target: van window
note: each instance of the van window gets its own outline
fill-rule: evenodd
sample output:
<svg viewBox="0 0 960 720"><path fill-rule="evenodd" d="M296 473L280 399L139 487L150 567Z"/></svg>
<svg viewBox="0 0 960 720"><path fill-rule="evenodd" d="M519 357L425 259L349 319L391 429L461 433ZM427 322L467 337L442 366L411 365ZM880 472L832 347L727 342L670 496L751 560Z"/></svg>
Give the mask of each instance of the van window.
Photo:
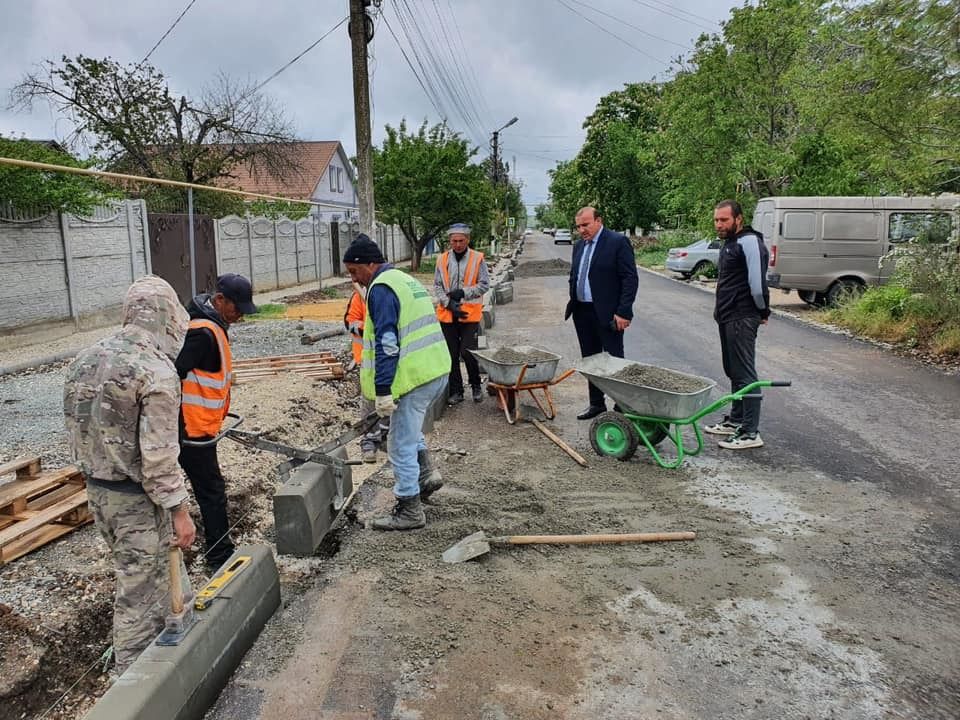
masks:
<svg viewBox="0 0 960 720"><path fill-rule="evenodd" d="M815 232L815 214L806 212L785 212L783 216L783 226L782 235L784 239L797 240L813 240Z"/></svg>
<svg viewBox="0 0 960 720"><path fill-rule="evenodd" d="M890 215L888 238L891 243L912 242L917 242L939 244L945 243L949 240L951 232L951 219L949 213L895 212Z"/></svg>
<svg viewBox="0 0 960 720"><path fill-rule="evenodd" d="M765 240L769 243L773 238L774 233L773 224L773 213L768 211L757 214L754 227L763 235Z"/></svg>
<svg viewBox="0 0 960 720"><path fill-rule="evenodd" d="M879 221L880 217L878 213L838 212L824 212L823 217L823 241L876 241L880 240L879 227Z"/></svg>

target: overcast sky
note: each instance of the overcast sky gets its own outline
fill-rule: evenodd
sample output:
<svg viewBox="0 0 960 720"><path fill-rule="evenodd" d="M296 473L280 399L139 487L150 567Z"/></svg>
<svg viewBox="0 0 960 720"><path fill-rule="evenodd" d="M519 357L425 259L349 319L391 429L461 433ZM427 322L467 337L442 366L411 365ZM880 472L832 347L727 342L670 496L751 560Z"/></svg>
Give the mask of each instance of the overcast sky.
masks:
<svg viewBox="0 0 960 720"><path fill-rule="evenodd" d="M735 0L384 0L371 49L374 144L381 143L384 124L439 122L441 115L427 96L390 33L390 26L419 73L417 57L430 68L430 56L415 29L423 34L471 122L465 124L450 98L441 96L440 108L452 126L480 148L479 158L488 154L490 133L517 115L519 122L502 132L503 156L524 182L524 199L529 209L546 198L549 179L546 172L558 160L573 158L583 139L582 123L601 97L626 83L668 78L669 62L690 47L700 32L717 29ZM109 56L123 63L140 61L188 4L190 0L126 0L119 2L60 0L0 0L0 44L5 58L0 67L0 135L63 139L71 130L70 123L39 104L28 114L7 109L9 88L42 60L68 55ZM242 78L265 80L348 14L348 0L197 0L149 59L169 78L173 91L190 95L221 71ZM344 24L263 88L285 108L302 139L342 141L349 156L355 153L349 37ZM406 31L413 33L416 52L410 47ZM575 10L606 29L594 27Z"/></svg>

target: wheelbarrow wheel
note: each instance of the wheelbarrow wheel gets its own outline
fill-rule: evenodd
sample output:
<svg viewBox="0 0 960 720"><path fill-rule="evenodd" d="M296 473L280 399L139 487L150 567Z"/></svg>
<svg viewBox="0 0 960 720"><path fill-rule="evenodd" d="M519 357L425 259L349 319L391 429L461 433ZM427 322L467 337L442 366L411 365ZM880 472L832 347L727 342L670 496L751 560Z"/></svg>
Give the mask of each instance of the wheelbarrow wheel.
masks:
<svg viewBox="0 0 960 720"><path fill-rule="evenodd" d="M651 445L656 445L663 441L667 436L667 431L658 423L650 421L635 420L634 424L637 431L642 432Z"/></svg>
<svg viewBox="0 0 960 720"><path fill-rule="evenodd" d="M591 425L590 434L591 446L598 455L612 457L622 461L629 460L635 453L639 444L639 437L633 425L626 417L616 412L605 412L596 417Z"/></svg>

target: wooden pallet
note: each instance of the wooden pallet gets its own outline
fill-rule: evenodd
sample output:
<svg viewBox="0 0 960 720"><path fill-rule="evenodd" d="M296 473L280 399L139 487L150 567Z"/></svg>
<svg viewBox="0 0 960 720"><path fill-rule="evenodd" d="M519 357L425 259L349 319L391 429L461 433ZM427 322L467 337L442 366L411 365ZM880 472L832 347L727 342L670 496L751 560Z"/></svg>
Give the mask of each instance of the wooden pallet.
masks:
<svg viewBox="0 0 960 720"><path fill-rule="evenodd" d="M265 357L234 361L233 366L234 384L274 377L282 373L291 372L315 379L333 380L344 378L344 366L328 351L323 352L293 355Z"/></svg>
<svg viewBox="0 0 960 720"><path fill-rule="evenodd" d="M40 457L23 457L0 466L0 478L6 475L16 475L12 481L0 483L0 565L22 556L93 520L87 506L87 495L84 478L77 467L71 466L51 471L42 472Z"/></svg>

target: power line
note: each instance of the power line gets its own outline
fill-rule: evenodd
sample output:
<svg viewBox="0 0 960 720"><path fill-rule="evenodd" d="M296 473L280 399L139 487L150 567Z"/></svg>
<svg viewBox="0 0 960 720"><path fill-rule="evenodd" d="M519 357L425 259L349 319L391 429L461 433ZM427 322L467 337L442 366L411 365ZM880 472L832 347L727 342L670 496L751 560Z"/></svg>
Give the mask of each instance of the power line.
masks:
<svg viewBox="0 0 960 720"><path fill-rule="evenodd" d="M592 6L578 0L569 0L576 4L594 11L595 12L610 18L647 36L660 41L677 46L685 50L693 49L689 45L685 45L651 33L618 17Z"/></svg>
<svg viewBox="0 0 960 720"><path fill-rule="evenodd" d="M468 55L465 60L465 63L477 90L481 105L486 117L491 118L493 114L482 91L477 75ZM459 39L461 47L466 46L450 0L447 0L448 9L450 10L451 17Z"/></svg>
<svg viewBox="0 0 960 720"><path fill-rule="evenodd" d="M634 45L629 41L606 28L572 7L562 0L557 0L557 2L581 18L585 20L607 34L619 40L626 45L641 54L665 66L669 66L670 63L652 55L641 48Z"/></svg>
<svg viewBox="0 0 960 720"><path fill-rule="evenodd" d="M709 31L713 31L717 29L717 22L707 17L690 12L674 7L668 3L661 2L658 0L650 0L662 6L665 6L668 10L662 9L643 0L632 0L636 3L656 11L696 26ZM675 10L711 24L707 26L671 12L669 12Z"/></svg>
<svg viewBox="0 0 960 720"><path fill-rule="evenodd" d="M251 90L250 94L257 92L276 77L287 69L304 56L335 30L344 24L350 17L346 16L299 54Z"/></svg>
<svg viewBox="0 0 960 720"><path fill-rule="evenodd" d="M424 92L424 93L435 109L440 117L444 115L435 102L431 94L427 89L423 81L417 72L399 41L385 14L382 15L383 20L401 53Z"/></svg>
<svg viewBox="0 0 960 720"><path fill-rule="evenodd" d="M483 94L479 87L470 88L467 80L468 74L464 67L470 64L469 56L462 52L458 52L453 43L447 30L447 25L441 12L438 0L433 0L434 9L440 22L443 36L447 46L453 59L455 69L470 108L482 127L485 119L489 125L490 117L483 118L478 108L477 101Z"/></svg>
<svg viewBox="0 0 960 720"><path fill-rule="evenodd" d="M172 24L149 51L136 67L137 71L145 63L159 46L173 30L184 16L194 4L197 0L191 0L186 7L175 20Z"/></svg>

